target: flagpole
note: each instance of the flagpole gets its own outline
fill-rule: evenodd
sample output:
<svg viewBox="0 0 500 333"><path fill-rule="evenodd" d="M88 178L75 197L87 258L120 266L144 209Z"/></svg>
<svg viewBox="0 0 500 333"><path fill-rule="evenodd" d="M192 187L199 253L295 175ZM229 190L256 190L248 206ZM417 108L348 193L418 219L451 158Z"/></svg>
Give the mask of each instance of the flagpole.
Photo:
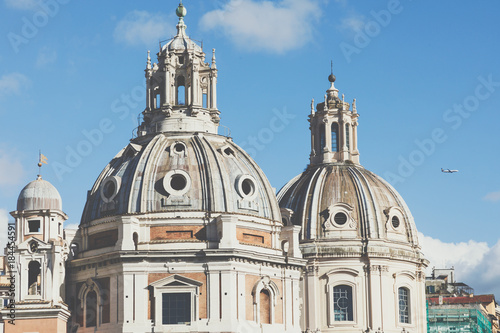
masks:
<svg viewBox="0 0 500 333"><path fill-rule="evenodd" d="M39 163L38 161L39 172L38 174L41 178L41 169L42 165L41 160L41 148L39 151Z"/></svg>

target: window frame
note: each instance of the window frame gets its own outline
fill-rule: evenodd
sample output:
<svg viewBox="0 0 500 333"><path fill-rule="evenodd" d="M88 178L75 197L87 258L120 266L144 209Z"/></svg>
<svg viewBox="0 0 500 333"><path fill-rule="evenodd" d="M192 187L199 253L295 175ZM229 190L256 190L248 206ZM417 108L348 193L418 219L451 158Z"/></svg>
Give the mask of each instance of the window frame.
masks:
<svg viewBox="0 0 500 333"><path fill-rule="evenodd" d="M334 286L333 285L332 300L333 320L335 323L342 322L353 322L354 320L354 308L353 291L353 287L349 285L343 284L338 284ZM349 320L350 319L344 320L337 320L336 318L337 314L335 313L336 307L336 302L335 300L336 288L347 287L346 292L349 287L348 294L350 297L350 304L351 305L347 307L347 315L346 313L347 318L351 317L353 319ZM351 311L349 312L349 307Z"/></svg>
<svg viewBox="0 0 500 333"><path fill-rule="evenodd" d="M165 278L161 279L150 284L153 289L155 300L155 326L159 327L170 328L191 326L199 319L199 296L200 288L204 283L176 274ZM189 324L163 324L163 294L167 294L170 293L186 293L190 294L190 298L191 304L190 303L191 312Z"/></svg>
<svg viewBox="0 0 500 333"><path fill-rule="evenodd" d="M357 307L361 304L359 298L360 289L359 284L359 271L351 268L336 268L326 273L327 279L328 277L326 299L327 307L327 321L328 327L358 327L358 311L363 311ZM335 321L334 306L334 288L341 285L345 285L351 288L352 304L352 320L344 321Z"/></svg>
<svg viewBox="0 0 500 333"><path fill-rule="evenodd" d="M275 311L277 303L277 298L280 296L279 289L275 282L271 280L270 276L264 276L255 284L252 290L253 306L254 304L253 313L253 317L255 322L262 325L271 325L275 324L275 318L276 314ZM260 293L264 290L268 291L269 296L269 300L270 314L269 312L270 319L270 323L261 323L261 304Z"/></svg>
<svg viewBox="0 0 500 333"><path fill-rule="evenodd" d="M32 218L26 219L26 231L25 235L38 235L43 234L43 226L44 222L43 218L39 217L37 218ZM39 227L37 232L31 232L30 229L30 222L34 222L37 221L39 222Z"/></svg>
<svg viewBox="0 0 500 333"><path fill-rule="evenodd" d="M397 303L398 323L404 325L411 325L412 323L412 303L411 290L409 287L405 286L399 286L397 290ZM401 296L400 291L401 291L404 290L407 292L406 299L407 297L407 307L406 312L407 322L401 320L401 315L400 300Z"/></svg>

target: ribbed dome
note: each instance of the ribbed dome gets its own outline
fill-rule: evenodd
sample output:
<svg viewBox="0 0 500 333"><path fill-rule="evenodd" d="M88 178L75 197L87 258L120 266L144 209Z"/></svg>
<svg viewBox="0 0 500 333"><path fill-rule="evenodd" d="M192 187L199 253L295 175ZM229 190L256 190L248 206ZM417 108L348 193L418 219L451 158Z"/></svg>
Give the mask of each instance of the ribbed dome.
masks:
<svg viewBox="0 0 500 333"><path fill-rule="evenodd" d="M29 210L52 209L62 210L62 201L59 193L55 187L49 182L44 180L40 177L26 185L20 193L17 203L17 211Z"/></svg>
<svg viewBox="0 0 500 333"><path fill-rule="evenodd" d="M235 213L257 216L280 222L279 207L273 190L264 174L254 161L239 147L226 137L212 134L174 133L162 133L152 137L142 137L135 140L126 147L107 165L98 178L89 194L82 218L82 224L107 216L129 214L192 211Z"/></svg>
<svg viewBox="0 0 500 333"><path fill-rule="evenodd" d="M418 245L417 232L412 215L402 198L391 185L381 178L359 165L347 163L327 164L309 167L306 171L293 179L284 186L278 194L279 206L294 211L290 222L302 226L302 240L327 239L347 240L351 239L366 240L375 239L392 240L399 243Z"/></svg>

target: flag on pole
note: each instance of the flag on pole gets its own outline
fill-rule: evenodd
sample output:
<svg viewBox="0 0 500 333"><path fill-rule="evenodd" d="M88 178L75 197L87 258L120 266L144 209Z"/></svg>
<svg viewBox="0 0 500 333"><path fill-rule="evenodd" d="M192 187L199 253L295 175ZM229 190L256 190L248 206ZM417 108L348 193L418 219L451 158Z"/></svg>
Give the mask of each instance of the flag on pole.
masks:
<svg viewBox="0 0 500 333"><path fill-rule="evenodd" d="M48 164L47 159L47 157L40 152L39 155L39 161L38 166L40 169L43 164Z"/></svg>

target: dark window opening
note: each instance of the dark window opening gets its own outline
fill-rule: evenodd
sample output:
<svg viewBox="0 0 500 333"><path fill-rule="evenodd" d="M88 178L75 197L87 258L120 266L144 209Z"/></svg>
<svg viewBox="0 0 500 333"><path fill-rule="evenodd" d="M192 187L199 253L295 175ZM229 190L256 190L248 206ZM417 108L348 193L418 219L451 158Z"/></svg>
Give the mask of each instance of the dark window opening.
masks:
<svg viewBox="0 0 500 333"><path fill-rule="evenodd" d="M40 263L37 261L31 261L28 266L28 295L40 295L41 278L41 274Z"/></svg>
<svg viewBox="0 0 500 333"><path fill-rule="evenodd" d="M90 291L86 296L86 303L85 301L86 309L86 319L85 324L86 322L86 327L95 327L97 323L97 295L95 291Z"/></svg>
<svg viewBox="0 0 500 333"><path fill-rule="evenodd" d="M320 130L320 138L319 142L320 146L318 150L319 152L323 151L323 150L326 146L325 129L323 125L321 125Z"/></svg>
<svg viewBox="0 0 500 333"><path fill-rule="evenodd" d="M350 148L350 139L349 124L347 124L345 125L346 137L346 146L349 151Z"/></svg>
<svg viewBox="0 0 500 333"><path fill-rule="evenodd" d="M114 181L110 180L104 184L104 188L103 193L105 198L110 199L115 193L116 187Z"/></svg>
<svg viewBox="0 0 500 333"><path fill-rule="evenodd" d="M183 324L189 324L191 321L191 297L190 293L163 293L162 296L162 325Z"/></svg>
<svg viewBox="0 0 500 333"><path fill-rule="evenodd" d="M394 228L398 228L400 224L399 218L397 216L393 216L392 219L392 224Z"/></svg>
<svg viewBox="0 0 500 333"><path fill-rule="evenodd" d="M184 56L179 56L178 60L179 58L179 64L184 64Z"/></svg>
<svg viewBox="0 0 500 333"><path fill-rule="evenodd" d="M28 221L28 225L29 233L36 233L40 232L40 220L30 220L32 221Z"/></svg>
<svg viewBox="0 0 500 333"><path fill-rule="evenodd" d="M229 148L225 148L224 151L225 155L229 156L232 155L234 156L234 152L231 148L227 147Z"/></svg>
<svg viewBox="0 0 500 333"><path fill-rule="evenodd" d="M254 191L254 186L253 182L249 179L244 179L242 183L242 190L245 195L248 196L252 195Z"/></svg>
<svg viewBox="0 0 500 333"><path fill-rule="evenodd" d="M334 286L333 298L334 306L334 321L353 321L353 311L352 288L349 286L344 285Z"/></svg>
<svg viewBox="0 0 500 333"><path fill-rule="evenodd" d="M335 223L337 223L339 225L343 225L347 222L347 218L346 214L340 212L340 213L335 214L334 219Z"/></svg>
<svg viewBox="0 0 500 333"><path fill-rule="evenodd" d="M136 251L138 248L138 235L135 231L133 234L133 237L134 247Z"/></svg>
<svg viewBox="0 0 500 333"><path fill-rule="evenodd" d="M185 150L185 146L184 145L180 143L176 143L174 146L174 150L179 153L181 153Z"/></svg>
<svg viewBox="0 0 500 333"><path fill-rule="evenodd" d="M173 175L170 181L171 188L177 191L180 191L184 189L187 185L187 181L185 177L183 175L179 174L174 174L176 175Z"/></svg>
<svg viewBox="0 0 500 333"><path fill-rule="evenodd" d="M337 123L333 123L331 126L331 148L332 152L338 152L338 125Z"/></svg>

